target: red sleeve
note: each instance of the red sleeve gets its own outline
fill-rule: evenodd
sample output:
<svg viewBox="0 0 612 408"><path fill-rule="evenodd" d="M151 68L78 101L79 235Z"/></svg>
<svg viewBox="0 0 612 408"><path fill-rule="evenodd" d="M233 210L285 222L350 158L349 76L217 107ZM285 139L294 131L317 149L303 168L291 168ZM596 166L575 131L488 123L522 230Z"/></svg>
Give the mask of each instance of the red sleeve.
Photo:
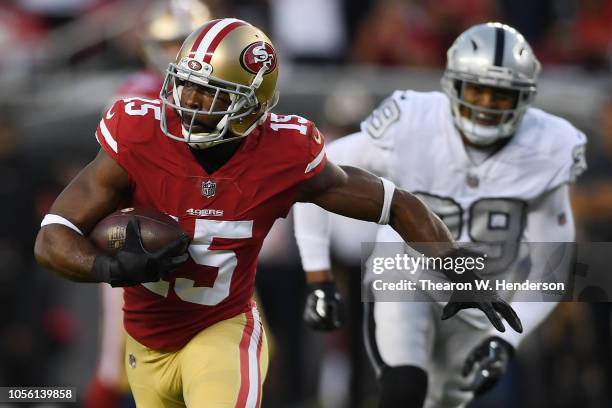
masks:
<svg viewBox="0 0 612 408"><path fill-rule="evenodd" d="M261 150L270 166L275 166L277 175L282 174L282 178L290 182L295 186L319 173L325 167L326 159L324 137L312 122L302 117L295 115L280 115L270 112L263 127L267 129L266 146ZM274 160L270 160L270 156L274 157Z"/></svg>
<svg viewBox="0 0 612 408"><path fill-rule="evenodd" d="M141 170L140 159L144 149L156 148L152 142L159 127L159 120L161 109L161 102L157 100L148 100L136 98L118 100L103 114L95 133L96 139L107 154L128 173L131 182L135 173Z"/></svg>
<svg viewBox="0 0 612 408"><path fill-rule="evenodd" d="M117 101L104 113L99 123L95 133L96 138L98 142L108 155L112 157L115 161L120 162L119 157L123 152L124 149L120 139L119 124L123 109L123 101Z"/></svg>
<svg viewBox="0 0 612 408"><path fill-rule="evenodd" d="M309 121L307 136L307 147L308 153L307 158L307 162L304 169L304 180L309 179L322 171L325 166L327 159L325 152L325 142L323 134L319 131L313 123Z"/></svg>
<svg viewBox="0 0 612 408"><path fill-rule="evenodd" d="M264 137L260 138L257 147L257 154L262 163L267 163L259 169L258 178L274 180L269 186L271 196L278 196L281 201L278 205L280 217L285 217L297 198L299 187L302 183L320 173L325 166L327 160L324 148L324 137L311 121L296 115L281 115L270 113L260 128L264 133Z"/></svg>
<svg viewBox="0 0 612 408"><path fill-rule="evenodd" d="M134 149L136 145L146 143L153 139L159 128L159 122L161 115L161 100L150 100L134 97L115 101L103 115L95 134L99 143L111 157L120 162Z"/></svg>

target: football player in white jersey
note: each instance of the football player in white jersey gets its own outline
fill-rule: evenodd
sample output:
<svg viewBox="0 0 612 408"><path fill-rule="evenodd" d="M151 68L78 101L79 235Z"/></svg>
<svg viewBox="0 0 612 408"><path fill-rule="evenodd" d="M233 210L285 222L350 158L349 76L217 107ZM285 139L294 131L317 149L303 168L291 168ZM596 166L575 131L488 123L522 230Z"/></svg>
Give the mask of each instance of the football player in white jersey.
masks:
<svg viewBox="0 0 612 408"><path fill-rule="evenodd" d="M587 167L584 160L585 136L567 121L530 106L535 96L540 64L522 35L507 25L490 23L473 26L458 37L447 53L447 65L442 81L443 92L395 91L361 124L361 131L338 140L328 146L327 155L337 163L361 167L395 182L401 188L418 194L444 221L459 242L505 242L516 248L519 242L573 242L574 224L567 186ZM486 391L497 382L524 336L533 330L554 308L555 303L514 302L513 306L522 320L524 332L496 332L479 316L464 310L451 320L441 321L441 306L433 302L376 302L366 305L366 346L380 382L380 407L462 407L475 395ZM332 327L337 308L329 267L329 215L315 206L301 203L295 210L296 235L308 281L327 287L308 303L305 316L311 325ZM401 240L392 229L380 227L376 241L385 242ZM543 266L532 255L530 274ZM513 264L521 265L518 253Z"/></svg>

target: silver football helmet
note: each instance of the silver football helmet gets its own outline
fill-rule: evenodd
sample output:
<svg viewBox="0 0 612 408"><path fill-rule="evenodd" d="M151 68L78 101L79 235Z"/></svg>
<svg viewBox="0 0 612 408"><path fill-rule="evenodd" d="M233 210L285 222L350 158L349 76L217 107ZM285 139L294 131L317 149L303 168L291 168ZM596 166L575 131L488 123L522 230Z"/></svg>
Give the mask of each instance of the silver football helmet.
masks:
<svg viewBox="0 0 612 408"><path fill-rule="evenodd" d="M447 65L442 80L442 88L450 99L453 118L455 125L465 136L468 140L477 145L487 146L502 138L510 137L516 130L529 105L535 97L537 79L541 66L529 45L521 34L511 27L500 23L487 23L473 26L460 35L447 52ZM463 93L466 82L499 88L503 88L518 91L517 104L511 109L491 109L468 103L464 100ZM475 119L481 115L498 115L501 119L496 126L485 126L477 123ZM469 108L470 117L461 116L461 106Z"/></svg>

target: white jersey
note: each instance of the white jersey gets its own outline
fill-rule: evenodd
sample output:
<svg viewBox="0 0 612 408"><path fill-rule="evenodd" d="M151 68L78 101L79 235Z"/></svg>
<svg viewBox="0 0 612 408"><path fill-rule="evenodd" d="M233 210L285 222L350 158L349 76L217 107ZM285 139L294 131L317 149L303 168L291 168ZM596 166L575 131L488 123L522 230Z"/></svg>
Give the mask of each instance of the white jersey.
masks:
<svg viewBox="0 0 612 408"><path fill-rule="evenodd" d="M453 125L448 98L441 92L422 93L411 91L396 91L387 99L362 123L360 132L335 141L327 147L328 158L337 164L357 166L394 181L398 187L416 194L446 223L456 240L462 242L517 242L524 239L527 207L547 192L575 179L585 168L584 155L586 137L567 121L534 108L528 109L518 130L506 146L482 163L476 164L471 160L458 132ZM382 234L395 234L389 227L383 227ZM333 215L334 222L342 217ZM385 241L394 241L387 235Z"/></svg>
<svg viewBox="0 0 612 408"><path fill-rule="evenodd" d="M446 223L456 240L462 242L505 242L496 249L497 264L488 261L490 271L507 269L510 262L517 264L521 257L516 253L519 241L555 241L551 237L529 236L527 225L528 215L542 198L559 187L574 180L586 167L584 159L586 137L567 121L538 109L529 108L515 134L503 148L484 161L473 160L463 143L460 134L454 126L448 97L439 92L396 91L379 106L361 125L361 131L331 143L328 147L328 157L336 163L357 166L394 181L398 187L416 194ZM400 236L387 225L378 230L377 242L401 241ZM300 217L296 215L296 234L301 250L308 245L308 241L300 238ZM314 260L302 256L305 270L311 270L307 265ZM469 311L461 315L483 315L478 311ZM296 213L305 208L301 205Z"/></svg>
<svg viewBox="0 0 612 408"><path fill-rule="evenodd" d="M445 95L437 92L425 93L397 91L387 99L362 124L360 132L338 140L328 146L328 158L335 163L357 166L394 181L398 187L419 195L447 225L457 241L497 244L481 248L490 255L487 260L487 273L527 270L530 276L542 270L549 257L545 252L520 253L518 242L572 242L575 236L567 184L585 169L584 152L586 139L583 134L566 121L537 109L528 109L517 131L504 147L488 158L480 150L468 152L453 124L449 101ZM501 333L495 331L479 309L460 310L457 320L440 321L441 309L436 302L383 302L366 303L366 347L378 376L385 366L417 366L428 372L426 407L462 407L473 395L461 389L469 382L461 373L466 355L487 337L493 335L501 337L514 347L546 317L555 306L554 302L523 302L515 293L512 306L522 320L524 332L519 334L511 330ZM312 204L300 204L294 207L296 235L305 271L329 269L329 215ZM377 242L402 241L401 237L387 225L378 229ZM375 245L383 256L393 256L393 249L386 245ZM349 234L342 239L360 248L360 243ZM532 268L523 267L527 254Z"/></svg>
<svg viewBox="0 0 612 408"><path fill-rule="evenodd" d="M395 182L400 188L420 194L433 210L442 216L458 241L486 240L488 233L505 229L508 234L520 234L524 206L548 191L573 180L584 168L584 154L585 136L565 120L533 108L528 109L518 130L505 147L479 165L472 162L453 123L448 98L440 92L422 93L410 91L402 92L396 91L361 126L363 136L368 137L376 148L364 150L372 164L368 168L374 171L384 162L387 167L381 173Z"/></svg>
<svg viewBox="0 0 612 408"><path fill-rule="evenodd" d="M361 125L361 133L377 148L366 149L370 154L370 161L388 163L384 173L401 188L414 193L424 200L430 209L441 217L457 241L482 243L501 242L506 244L485 247L489 253L488 272L507 271L509 266L520 261L517 253L519 241L524 241L526 217L530 205L546 193L572 180L585 169L584 154L585 136L565 120L533 108L528 109L518 130L506 146L484 161L476 162L471 158L454 126L447 96L438 92L424 93L397 91ZM378 241L402 240L389 226L379 231Z"/></svg>
<svg viewBox="0 0 612 408"><path fill-rule="evenodd" d="M534 234L530 237L527 222L529 213L541 198L564 184L571 182L586 168L584 157L586 138L582 133L565 120L534 108L528 109L516 133L503 148L484 161L473 161L453 124L449 102L445 95L437 92L423 93L408 91L395 93L362 124L362 134L371 139L378 148L368 150L384 152L380 159L388 160L387 175L401 188L416 194L445 222L456 240L462 242L483 243L482 250L489 255L487 273L494 274L503 271L506 278L513 279L515 273L523 276L530 271L520 270L528 254L525 247L520 248L519 241L555 241L550 237ZM467 310L459 315L480 326L488 323L478 310ZM396 241L402 239L388 226L380 229L377 241ZM503 242L503 245L486 245L491 242ZM501 294L509 301L512 293Z"/></svg>

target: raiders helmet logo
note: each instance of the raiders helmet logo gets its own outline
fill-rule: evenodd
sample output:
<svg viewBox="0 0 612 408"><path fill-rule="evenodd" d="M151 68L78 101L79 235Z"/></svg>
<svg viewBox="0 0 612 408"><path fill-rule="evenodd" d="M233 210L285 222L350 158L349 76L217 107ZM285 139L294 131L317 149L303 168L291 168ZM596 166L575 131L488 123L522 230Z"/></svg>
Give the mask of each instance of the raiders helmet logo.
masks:
<svg viewBox="0 0 612 408"><path fill-rule="evenodd" d="M267 74L275 69L277 64L277 57L274 48L269 44L265 42L254 42L245 48L241 54L240 61L242 66L248 71L256 75L262 67L267 66L267 70L265 74Z"/></svg>

